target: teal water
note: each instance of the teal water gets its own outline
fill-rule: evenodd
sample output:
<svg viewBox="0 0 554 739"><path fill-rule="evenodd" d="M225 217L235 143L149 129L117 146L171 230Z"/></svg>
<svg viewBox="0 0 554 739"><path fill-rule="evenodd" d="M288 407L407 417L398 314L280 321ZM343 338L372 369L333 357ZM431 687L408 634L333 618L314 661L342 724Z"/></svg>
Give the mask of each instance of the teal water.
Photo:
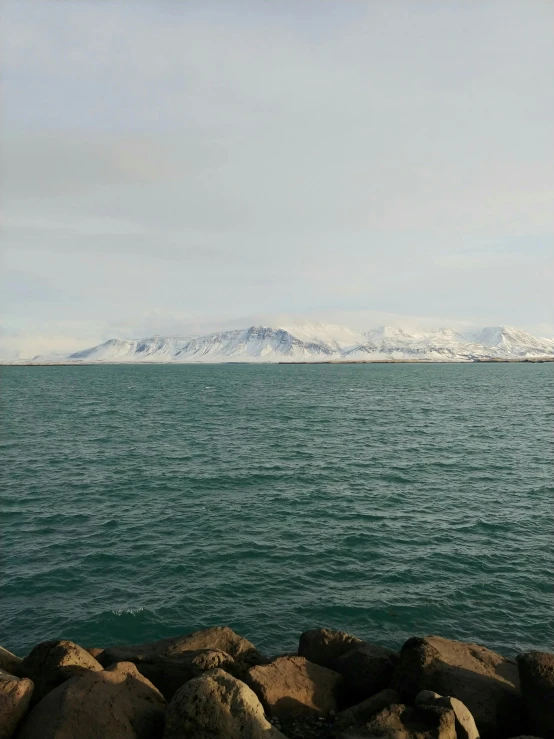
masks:
<svg viewBox="0 0 554 739"><path fill-rule="evenodd" d="M387 365L3 367L1 371L2 535L0 644L23 654L38 641L64 636L87 646L146 641L217 624L228 624L268 653L295 648L300 631L319 625L337 627L386 645L399 646L409 635L431 633L481 642L508 654L527 648L551 649L554 642L552 577L553 511L552 443L554 364L396 365Z"/></svg>

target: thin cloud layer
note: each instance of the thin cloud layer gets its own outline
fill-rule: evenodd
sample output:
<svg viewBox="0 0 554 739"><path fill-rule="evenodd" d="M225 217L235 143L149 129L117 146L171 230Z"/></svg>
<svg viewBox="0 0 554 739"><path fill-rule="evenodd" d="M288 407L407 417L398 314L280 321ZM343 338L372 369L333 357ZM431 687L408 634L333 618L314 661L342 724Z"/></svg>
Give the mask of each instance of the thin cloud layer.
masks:
<svg viewBox="0 0 554 739"><path fill-rule="evenodd" d="M341 322L359 325L360 316L426 317L441 323L508 323L554 335L551 288L554 99L551 92L553 6L545 1L449 2L298 3L240 2L139 3L7 2L3 8L4 114L2 126L3 274L4 354L83 347L128 329L131 335L202 332L258 316L341 317Z"/></svg>

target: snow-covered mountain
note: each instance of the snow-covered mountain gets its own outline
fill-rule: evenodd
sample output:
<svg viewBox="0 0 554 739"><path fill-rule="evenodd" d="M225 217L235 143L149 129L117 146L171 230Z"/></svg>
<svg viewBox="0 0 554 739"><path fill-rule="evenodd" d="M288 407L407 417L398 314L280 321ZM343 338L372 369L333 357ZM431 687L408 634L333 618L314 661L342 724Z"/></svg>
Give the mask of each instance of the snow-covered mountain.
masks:
<svg viewBox="0 0 554 739"><path fill-rule="evenodd" d="M174 363L212 363L249 362L253 363L408 360L433 361L472 361L482 359L521 359L539 357L554 357L554 339L538 338L513 327L488 327L464 334L449 328L428 329L416 331L383 326L362 333L344 326L313 323L276 327L258 326L191 337L156 337L133 340L113 339L94 347L67 355L38 356L29 361L39 363L137 363L141 362Z"/></svg>

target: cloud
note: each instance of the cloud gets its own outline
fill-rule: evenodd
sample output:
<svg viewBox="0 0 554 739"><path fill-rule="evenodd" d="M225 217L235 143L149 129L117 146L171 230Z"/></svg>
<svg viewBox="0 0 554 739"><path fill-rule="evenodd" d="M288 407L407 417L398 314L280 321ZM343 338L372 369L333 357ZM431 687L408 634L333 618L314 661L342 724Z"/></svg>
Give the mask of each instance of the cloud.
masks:
<svg viewBox="0 0 554 739"><path fill-rule="evenodd" d="M165 3L39 2L5 2L3 13L4 115L0 153L2 172L5 320L15 330L24 319L32 335L53 337L70 310L77 344L93 325L96 337L126 328L158 333L190 325L222 325L253 315L380 314L439 317L441 324L461 320L536 326L553 320L548 256L553 238L554 105L550 72L554 57L549 30L554 14L551 4L536 0L437 3L432 0L364 3L324 2L316 12L311 4L251 2L210 2Z"/></svg>

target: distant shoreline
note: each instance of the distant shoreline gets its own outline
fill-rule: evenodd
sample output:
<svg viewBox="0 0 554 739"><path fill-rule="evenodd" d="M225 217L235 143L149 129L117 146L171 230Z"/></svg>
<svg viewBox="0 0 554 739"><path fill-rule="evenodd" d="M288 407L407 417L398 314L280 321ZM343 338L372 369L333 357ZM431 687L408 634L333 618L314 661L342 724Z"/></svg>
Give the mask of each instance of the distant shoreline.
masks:
<svg viewBox="0 0 554 739"><path fill-rule="evenodd" d="M1 362L0 366L22 367L83 366L129 366L151 365L174 366L199 366L232 365L264 366L273 365L300 365L387 364L439 364L443 365L458 364L489 363L554 363L554 357L534 357L532 358L480 358L465 360L450 360L400 359L356 360L289 361L271 362L182 362L132 361L118 362L114 361L78 362Z"/></svg>

